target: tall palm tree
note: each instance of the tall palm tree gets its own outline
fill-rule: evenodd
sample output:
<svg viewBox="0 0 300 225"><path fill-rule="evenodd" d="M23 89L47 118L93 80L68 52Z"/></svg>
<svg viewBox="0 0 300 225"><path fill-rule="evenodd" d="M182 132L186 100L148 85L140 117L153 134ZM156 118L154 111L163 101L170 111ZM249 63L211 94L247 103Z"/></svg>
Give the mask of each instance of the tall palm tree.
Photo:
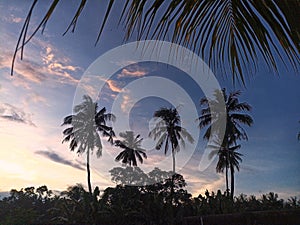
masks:
<svg viewBox="0 0 300 225"><path fill-rule="evenodd" d="M271 69L277 71L276 56L283 62L289 61L296 70L299 66L300 36L299 16L300 2L296 0L273 0L239 1L228 0L224 1L206 0L187 0L183 1L173 0L166 1L162 0L149 1L145 0L127 0L123 2L123 7L118 20L125 25L125 39L129 39L133 34L137 34L137 40L146 39L166 40L170 38L172 42L188 47L195 51L203 58L207 60L210 66L216 68L220 65L225 72L230 68L228 72L232 74L233 80L238 79L244 82L243 72L254 70L260 62L261 57ZM21 49L21 59L23 55L23 49L40 28L44 29L48 21L59 4L59 0L53 1L48 10L32 34L28 35L30 21L34 8L38 6L38 0L33 0L19 37L13 58L12 71L17 52ZM85 6L88 1L81 0L78 8L65 33L70 30L74 32L76 25ZM120 1L110 0L107 5L107 9L100 27L96 43L97 43L115 3L120 8Z"/></svg>
<svg viewBox="0 0 300 225"><path fill-rule="evenodd" d="M219 136L219 130L212 131L212 125L218 123L220 118L225 118L218 114L223 112L223 110L218 111L217 109L223 105L220 102L220 98L224 98L226 110L226 127L224 135L224 138L218 136L218 138L223 140L216 146L219 159L216 169L217 172L223 172L225 168L226 182L226 187L228 192L228 168L231 173L231 195L233 198L234 192L234 168L238 168L236 169L239 170L239 162L241 162L241 154L235 151L240 148L240 145L236 145L238 140L248 140L246 132L241 125L241 124L249 126L253 125L253 120L251 116L245 113L251 110L251 106L245 102L239 102L240 91L236 91L232 92L227 96L225 87L222 91L216 91L215 96L215 100L210 100L205 97L201 99L200 104L204 107L201 112L201 116L199 118L199 125L200 129L209 126L203 136L204 139L209 140L209 139L213 131L215 135ZM210 105L215 110L210 110Z"/></svg>
<svg viewBox="0 0 300 225"><path fill-rule="evenodd" d="M86 166L87 168L87 178L88 188L91 195L92 193L91 181L90 174L90 155L96 148L96 156L99 157L102 155L102 145L99 133L101 133L103 137L108 137L108 141L112 144L113 142L113 138L115 135L112 127L106 125L106 121L115 121L115 116L110 113L106 113L105 107L98 111L98 104L92 100L91 96L85 95L83 97L83 102L80 104L75 106L73 110L74 114L68 116L64 118L62 125L68 125L69 127L64 130L63 133L64 137L62 142L70 142L69 147L71 151L77 150L77 154L82 154L86 152L87 158Z"/></svg>
<svg viewBox="0 0 300 225"><path fill-rule="evenodd" d="M145 152L146 150L142 148L141 147L141 143L143 139L144 138L140 138L140 135L135 136L133 131L125 131L127 132L122 132L118 135L123 138L122 142L121 140L116 140L114 145L123 149L123 151L119 153L115 160L118 161L122 160L122 163L127 164L132 165L136 167L137 166L137 162L136 158L138 159L140 163L143 163L143 158L147 159L147 156Z"/></svg>
<svg viewBox="0 0 300 225"><path fill-rule="evenodd" d="M173 163L173 172L175 175L175 154L180 151L180 144L185 147L185 143L184 139L187 139L191 143L195 142L192 135L188 133L186 129L180 126L180 117L177 111L177 109L173 108L162 108L154 113L154 117L161 119L149 134L149 138L150 137L154 138L154 140L158 140L156 146L156 150L160 150L164 144L164 152L166 155L170 147L171 147Z"/></svg>

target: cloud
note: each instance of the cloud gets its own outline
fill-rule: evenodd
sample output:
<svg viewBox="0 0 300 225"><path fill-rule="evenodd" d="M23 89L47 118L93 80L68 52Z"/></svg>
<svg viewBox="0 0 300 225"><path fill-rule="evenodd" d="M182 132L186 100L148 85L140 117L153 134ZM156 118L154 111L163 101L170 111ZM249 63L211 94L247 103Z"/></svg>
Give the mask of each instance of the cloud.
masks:
<svg viewBox="0 0 300 225"><path fill-rule="evenodd" d="M43 52L42 57L43 64L46 66L46 70L50 75L54 75L59 77L60 81L58 82L63 83L66 81L71 84L77 84L78 82L79 81L70 74L80 70L80 67L74 66L69 64L70 60L67 58L63 56L56 56L61 54L60 52L53 47L49 47L49 43L47 47L43 47L45 52ZM45 44L40 42L38 43L42 46L45 46Z"/></svg>
<svg viewBox="0 0 300 225"><path fill-rule="evenodd" d="M134 105L134 101L135 100L131 99L132 98L128 95L125 94L122 96L123 100L121 104L121 109L124 113L128 113L132 108Z"/></svg>
<svg viewBox="0 0 300 225"><path fill-rule="evenodd" d="M11 14L7 16L2 16L1 19L6 22L9 23L21 23L23 20L23 18L13 15L15 14Z"/></svg>
<svg viewBox="0 0 300 225"><path fill-rule="evenodd" d="M34 153L45 157L51 160L52 161L65 165L70 166L77 169L81 170L85 170L84 169L81 164L77 161L77 163L72 162L65 159L63 157L52 151L39 150Z"/></svg>
<svg viewBox="0 0 300 225"><path fill-rule="evenodd" d="M131 66L130 68L126 68L122 69L121 73L119 75L118 73L118 78L129 77L142 77L146 75L147 73L147 71L136 66Z"/></svg>
<svg viewBox="0 0 300 225"><path fill-rule="evenodd" d="M108 87L109 87L111 91L119 93L123 91L122 90L121 88L117 86L117 82L113 80L108 80L106 81L108 85Z"/></svg>
<svg viewBox="0 0 300 225"><path fill-rule="evenodd" d="M18 122L26 124L33 126L35 126L31 119L31 115L27 113L26 113L21 109L7 103L0 103L0 117L7 120L11 121Z"/></svg>
<svg viewBox="0 0 300 225"><path fill-rule="evenodd" d="M16 17L12 16L11 18L11 22L15 23L19 23L23 21L24 20L20 17Z"/></svg>
<svg viewBox="0 0 300 225"><path fill-rule="evenodd" d="M22 60L19 59L19 53L17 56L14 67L14 79L12 79L12 83L16 86L20 86L28 89L32 89L31 86L33 84L39 84L47 82L49 85L49 80L53 85L58 83L63 84L76 85L80 81L74 77L78 72L82 70L80 67L72 65L71 61L68 57L64 56L62 52L53 47L50 43L41 40L35 39L31 43L32 47L26 49L24 59ZM11 67L14 45L9 42L6 47L2 49L0 57L0 69L6 69L6 71L10 71ZM9 40L12 39L13 34L6 34L5 38ZM0 41L6 41L2 36ZM9 76L8 72L7 74L8 78Z"/></svg>
<svg viewBox="0 0 300 225"><path fill-rule="evenodd" d="M30 89L30 85L29 87L27 80L31 83L40 83L46 80L46 77L41 68L40 65L35 62L34 62L27 59L19 63L19 60L17 60L17 66L14 67L15 77L17 78L13 79L13 81L16 86L22 86L26 88L26 89ZM11 61L12 53L9 52L4 50L0 56L0 69L4 69L5 68L9 70L10 70L11 66ZM6 75L9 77L9 74Z"/></svg>

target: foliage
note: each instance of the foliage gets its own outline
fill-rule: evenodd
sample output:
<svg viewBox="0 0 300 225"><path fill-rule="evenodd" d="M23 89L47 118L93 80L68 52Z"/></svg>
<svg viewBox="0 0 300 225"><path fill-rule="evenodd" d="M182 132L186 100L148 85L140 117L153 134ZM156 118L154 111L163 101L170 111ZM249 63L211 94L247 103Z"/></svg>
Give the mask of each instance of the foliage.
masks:
<svg viewBox="0 0 300 225"><path fill-rule="evenodd" d="M224 192L223 194L219 189L216 193L207 191L202 195L194 198L186 189L186 183L184 177L178 174L156 183L139 186L118 185L115 187L106 188L101 194L98 187L95 188L92 196L79 184L70 187L65 191L59 193L49 190L45 185L37 188L31 187L26 188L19 191L12 189L9 196L0 200L0 224L85 224L114 225L133 224L140 225L145 224L150 225L154 224L158 225L174 223L175 224L182 224L183 218L191 216L216 215L231 213L238 213L271 210L283 210L300 209L300 202L296 197L292 197L286 201L278 198L278 195L272 192L265 194L258 198L255 196L248 196L243 194L236 196L233 200ZM171 190L173 185L174 192L170 203ZM160 170L157 168L148 173L149 177L151 172ZM172 211L173 218L170 217Z"/></svg>
<svg viewBox="0 0 300 225"><path fill-rule="evenodd" d="M128 166L126 167L116 167L112 169L109 171L111 175L111 180L117 184L124 185L130 185L139 186L147 184L149 178L148 177L139 167L132 167Z"/></svg>

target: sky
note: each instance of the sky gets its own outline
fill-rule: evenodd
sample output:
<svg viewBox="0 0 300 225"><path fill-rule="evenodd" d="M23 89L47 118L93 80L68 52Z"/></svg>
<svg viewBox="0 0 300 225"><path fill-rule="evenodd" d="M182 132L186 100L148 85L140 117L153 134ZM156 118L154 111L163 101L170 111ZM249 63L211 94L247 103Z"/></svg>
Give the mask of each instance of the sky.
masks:
<svg viewBox="0 0 300 225"><path fill-rule="evenodd" d="M117 121L113 126L118 128L117 134L129 128L144 138L144 145L147 150L148 159L140 166L147 173L157 166L164 170L172 170L171 155L164 156L163 151L153 151L154 142L147 135L155 122L153 112L161 107L177 107L182 119L182 124L194 135L195 143L186 145L176 156L177 171L183 175L188 185L187 189L195 196L206 191L225 190L224 174L215 173L216 159L203 169L199 164L204 154L206 142L202 140L203 132L197 126L196 118L200 115L200 99L205 96L205 91L184 68L179 68L166 63L145 60L139 62L131 60L132 56L128 52L116 54L106 64L98 58L124 44L124 30L122 26L117 26L117 16L111 16L98 45L94 45L105 6L95 2L89 2L83 11L75 31L62 36L77 8L77 2L62 2L48 22L43 35L39 32L25 48L24 60L17 59L14 71L14 76L10 76L11 61L18 37L28 10L32 1L8 1L0 0L0 139L0 192L6 192L13 188L19 189L30 186L37 187L46 184L51 190L64 190L69 186L78 183L86 184L85 155L78 155L68 149L68 144L62 144L63 118L72 113L72 109L81 99L81 90L97 98L100 107L104 107L117 114ZM255 119L253 126L246 129L249 140L241 142L240 152L243 156L240 171L236 173L236 194L242 193L258 195L272 191L278 193L281 198L296 196L300 197L300 143L297 139L297 135L300 130L300 88L300 76L297 72L278 63L279 75L274 74L261 62L255 74L249 75L245 87L238 84L233 85L231 78L216 72L215 77L218 84L229 91L242 90L240 100L247 102L252 106L251 116ZM103 141L104 146L102 158L98 158L93 154L91 163L92 171L92 183L94 187L98 185L101 189L115 185L110 178L109 170L122 164L113 160L120 150ZM43 1L38 3L32 17L29 32L37 25L50 2ZM113 74L109 74L109 79L105 83L103 71L110 70L111 64L117 68ZM99 73L91 75L86 71L95 67L99 69ZM118 16L121 7L115 7L113 13Z"/></svg>

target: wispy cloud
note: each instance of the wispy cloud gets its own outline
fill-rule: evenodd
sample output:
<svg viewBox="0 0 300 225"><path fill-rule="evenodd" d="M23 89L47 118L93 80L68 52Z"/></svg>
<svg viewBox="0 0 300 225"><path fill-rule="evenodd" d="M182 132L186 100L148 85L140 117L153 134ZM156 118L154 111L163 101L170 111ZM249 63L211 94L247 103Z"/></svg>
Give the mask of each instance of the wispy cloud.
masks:
<svg viewBox="0 0 300 225"><path fill-rule="evenodd" d="M45 157L51 160L52 161L65 165L70 166L77 169L81 170L85 170L84 169L81 164L77 161L77 163L72 162L65 159L61 156L54 152L53 151L39 150L34 153Z"/></svg>
<svg viewBox="0 0 300 225"><path fill-rule="evenodd" d="M135 67L126 68L122 69L121 73L117 76L118 78L129 77L142 77L146 75L147 73L147 71L141 68L135 66Z"/></svg>
<svg viewBox="0 0 300 225"><path fill-rule="evenodd" d="M124 113L128 113L132 108L134 105L134 101L131 97L130 95L126 94L125 93L122 97L123 99L121 105L121 109Z"/></svg>
<svg viewBox="0 0 300 225"><path fill-rule="evenodd" d="M44 42L39 42L39 43L44 49L44 50L42 54L42 60L44 64L46 67L46 71L51 75L58 76L60 79L59 83L63 83L66 81L70 83L71 84L77 84L78 80L73 77L71 73L80 70L80 67L74 66L75 65L70 65L70 60L67 58L61 55L61 54L58 50L53 47L49 46L48 42L46 47Z"/></svg>
<svg viewBox="0 0 300 225"><path fill-rule="evenodd" d="M1 16L1 20L2 20L8 23L21 23L23 20L24 19L13 14L9 14L8 16Z"/></svg>
<svg viewBox="0 0 300 225"><path fill-rule="evenodd" d="M6 103L0 103L0 117L7 120L11 121L18 122L26 124L33 126L35 126L31 119L31 115L30 114L25 112L21 109L10 104Z"/></svg>
<svg viewBox="0 0 300 225"><path fill-rule="evenodd" d="M78 72L83 71L80 67L73 65L70 59L67 57L59 50L54 47L49 43L45 41L37 39L34 39L31 43L32 46L30 48L26 48L24 59L20 60L18 54L14 67L14 72L15 76L12 82L15 86L21 86L27 89L32 89L31 86L33 84L39 84L47 82L47 84L53 84L57 85L57 83L64 84L72 85L76 85L79 81L76 77ZM6 71L10 71L11 67L14 45L10 40L6 45L2 47L1 51L0 60L0 69L6 69ZM1 41L5 41L5 39L14 40L12 33L6 33L5 37L1 37Z"/></svg>

